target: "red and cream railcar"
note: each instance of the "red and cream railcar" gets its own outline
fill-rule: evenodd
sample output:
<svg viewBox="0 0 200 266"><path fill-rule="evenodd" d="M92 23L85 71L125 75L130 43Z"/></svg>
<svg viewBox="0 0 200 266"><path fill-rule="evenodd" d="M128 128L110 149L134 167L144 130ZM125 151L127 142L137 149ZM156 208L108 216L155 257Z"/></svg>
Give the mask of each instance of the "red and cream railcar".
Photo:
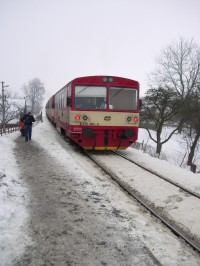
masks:
<svg viewBox="0 0 200 266"><path fill-rule="evenodd" d="M46 115L48 118L52 123L53 124L54 124L55 112L55 95L53 95L48 101L45 108L46 108Z"/></svg>
<svg viewBox="0 0 200 266"><path fill-rule="evenodd" d="M46 106L46 114L49 119L60 131L86 150L110 150L125 149L135 142L138 136L139 116L139 82L121 77L95 76L94 76L76 78L70 82L49 99Z"/></svg>

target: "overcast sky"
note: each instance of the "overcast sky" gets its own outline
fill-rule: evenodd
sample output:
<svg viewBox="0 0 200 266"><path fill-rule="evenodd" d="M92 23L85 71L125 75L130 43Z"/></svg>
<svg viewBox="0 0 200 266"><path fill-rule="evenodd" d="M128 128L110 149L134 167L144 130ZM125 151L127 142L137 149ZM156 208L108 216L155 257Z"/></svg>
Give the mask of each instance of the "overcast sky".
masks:
<svg viewBox="0 0 200 266"><path fill-rule="evenodd" d="M0 0L0 81L4 81L15 91L20 91L23 85L37 76L44 84L48 98L71 80L77 77L89 75L116 75L140 81L142 96L148 88L146 83L147 75L155 68L155 56L159 54L161 50L181 36L187 39L193 38L196 43L200 46L200 0Z"/></svg>

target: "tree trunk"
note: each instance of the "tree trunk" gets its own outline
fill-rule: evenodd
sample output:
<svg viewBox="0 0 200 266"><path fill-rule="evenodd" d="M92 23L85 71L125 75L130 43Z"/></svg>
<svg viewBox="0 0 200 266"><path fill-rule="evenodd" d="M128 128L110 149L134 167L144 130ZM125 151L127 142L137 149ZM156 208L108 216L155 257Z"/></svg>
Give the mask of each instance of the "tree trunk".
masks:
<svg viewBox="0 0 200 266"><path fill-rule="evenodd" d="M178 128L178 133L181 134L183 129L183 125L184 125L183 121L181 121Z"/></svg>
<svg viewBox="0 0 200 266"><path fill-rule="evenodd" d="M157 127L157 142L156 153L160 155L162 147L161 140L161 136L162 128L161 124L158 129Z"/></svg>
<svg viewBox="0 0 200 266"><path fill-rule="evenodd" d="M200 135L200 133L197 133L197 134L192 145L190 149L190 154L189 152L188 160L187 164L190 166L194 165L193 164L192 162L193 160L195 149L199 139Z"/></svg>
<svg viewBox="0 0 200 266"><path fill-rule="evenodd" d="M196 173L196 165L194 164L192 164L190 169L192 169L190 170L194 173Z"/></svg>
<svg viewBox="0 0 200 266"><path fill-rule="evenodd" d="M156 153L160 155L162 147L162 144L159 142L157 142Z"/></svg>

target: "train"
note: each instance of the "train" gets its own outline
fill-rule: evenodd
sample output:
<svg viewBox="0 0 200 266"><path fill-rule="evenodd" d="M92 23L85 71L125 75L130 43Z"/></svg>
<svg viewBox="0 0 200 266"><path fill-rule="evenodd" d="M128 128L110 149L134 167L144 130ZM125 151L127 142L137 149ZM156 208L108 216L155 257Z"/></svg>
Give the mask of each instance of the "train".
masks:
<svg viewBox="0 0 200 266"><path fill-rule="evenodd" d="M51 97L46 104L46 116L50 121L61 133L86 150L123 150L129 147L136 141L138 137L139 117L140 107L139 88L140 86L138 81L116 76L105 76L93 76L79 77L74 79L68 83Z"/></svg>

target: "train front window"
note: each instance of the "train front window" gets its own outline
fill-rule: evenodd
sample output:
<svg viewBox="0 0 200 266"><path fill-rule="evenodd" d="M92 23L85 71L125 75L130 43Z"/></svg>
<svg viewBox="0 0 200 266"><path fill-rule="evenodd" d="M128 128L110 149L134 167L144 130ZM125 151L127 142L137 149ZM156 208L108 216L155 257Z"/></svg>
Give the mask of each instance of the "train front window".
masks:
<svg viewBox="0 0 200 266"><path fill-rule="evenodd" d="M76 86L75 89L75 108L88 109L101 109L103 105L106 101L106 87L96 86ZM106 106L104 105L105 107L103 108L106 108Z"/></svg>
<svg viewBox="0 0 200 266"><path fill-rule="evenodd" d="M114 110L137 110L138 108L138 98L137 91L136 89L120 87L110 87L109 94L109 106Z"/></svg>

